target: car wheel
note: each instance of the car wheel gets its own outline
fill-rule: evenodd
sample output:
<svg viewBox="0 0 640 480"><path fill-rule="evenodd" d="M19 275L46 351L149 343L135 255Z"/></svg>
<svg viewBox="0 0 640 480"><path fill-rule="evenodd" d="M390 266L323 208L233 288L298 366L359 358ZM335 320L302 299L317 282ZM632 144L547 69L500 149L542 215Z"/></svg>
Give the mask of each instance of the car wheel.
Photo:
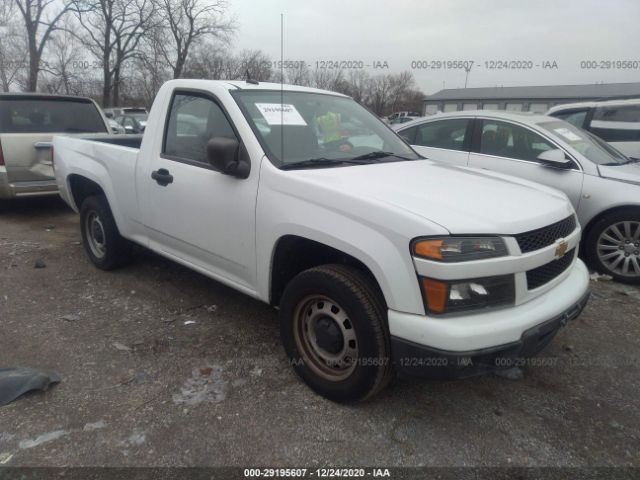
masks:
<svg viewBox="0 0 640 480"><path fill-rule="evenodd" d="M586 250L587 258L591 266L601 273L612 276L614 280L629 284L640 284L640 211L634 210L626 210L611 214L598 221L590 228L586 242Z"/></svg>
<svg viewBox="0 0 640 480"><path fill-rule="evenodd" d="M364 400L376 394L387 385L391 377L390 345L385 305L381 294L371 279L356 268L343 265L325 265L304 271L291 280L284 291L280 306L281 335L286 352L296 372L314 391L334 401L349 402Z"/></svg>
<svg viewBox="0 0 640 480"><path fill-rule="evenodd" d="M132 244L121 236L114 219L105 195L89 196L83 202L80 210L81 230L84 248L92 263L99 268L105 270L111 270L122 266L130 262L132 254Z"/></svg>

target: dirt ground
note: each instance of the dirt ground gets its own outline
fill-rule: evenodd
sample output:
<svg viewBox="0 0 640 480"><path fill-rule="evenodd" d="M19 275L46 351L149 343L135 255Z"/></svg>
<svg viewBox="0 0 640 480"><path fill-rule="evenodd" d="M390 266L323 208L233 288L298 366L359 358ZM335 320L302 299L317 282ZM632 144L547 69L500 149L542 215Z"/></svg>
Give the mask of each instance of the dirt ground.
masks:
<svg viewBox="0 0 640 480"><path fill-rule="evenodd" d="M280 343L275 310L147 251L140 251L132 265L116 272L100 272L87 261L80 242L77 216L56 198L0 203L0 367L41 367L60 373L62 382L45 393L29 394L0 409L0 465L9 466L347 466L351 465L420 466L640 466L640 289L602 280L592 282L594 296L581 317L565 327L520 380L491 375L457 382L399 381L371 402L354 406L337 405L316 395L300 382L288 365ZM46 268L33 268L40 259Z"/></svg>

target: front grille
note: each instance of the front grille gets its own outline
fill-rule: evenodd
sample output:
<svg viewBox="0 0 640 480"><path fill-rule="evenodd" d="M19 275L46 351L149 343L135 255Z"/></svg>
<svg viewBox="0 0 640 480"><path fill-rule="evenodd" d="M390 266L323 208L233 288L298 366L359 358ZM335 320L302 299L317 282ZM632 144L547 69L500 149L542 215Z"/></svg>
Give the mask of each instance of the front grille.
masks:
<svg viewBox="0 0 640 480"><path fill-rule="evenodd" d="M576 227L576 217L573 215L561 221L546 227L516 235L515 237L520 247L521 252L525 253L537 250L553 244L556 240L566 237L574 231Z"/></svg>
<svg viewBox="0 0 640 480"><path fill-rule="evenodd" d="M575 254L575 248L565 254L562 258L558 259L526 272L527 284L529 290L537 288L549 282L567 270L573 261Z"/></svg>

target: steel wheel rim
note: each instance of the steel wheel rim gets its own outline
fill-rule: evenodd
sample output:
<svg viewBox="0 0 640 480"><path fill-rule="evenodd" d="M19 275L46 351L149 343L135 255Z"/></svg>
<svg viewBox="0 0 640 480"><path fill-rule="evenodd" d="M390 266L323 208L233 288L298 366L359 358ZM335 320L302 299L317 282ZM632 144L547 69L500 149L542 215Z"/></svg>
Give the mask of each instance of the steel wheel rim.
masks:
<svg viewBox="0 0 640 480"><path fill-rule="evenodd" d="M603 265L610 271L615 274L627 277L636 277L640 276L640 222L636 221L621 221L611 225L604 230L599 237L597 243L597 255Z"/></svg>
<svg viewBox="0 0 640 480"><path fill-rule="evenodd" d="M87 214L85 225L85 230L87 241L92 253L97 257L100 258L104 257L106 250L106 237L103 225L98 214L92 211Z"/></svg>
<svg viewBox="0 0 640 480"><path fill-rule="evenodd" d="M358 344L355 329L345 310L334 301L324 296L309 296L300 301L294 312L294 336L297 348L304 362L318 375L327 380L334 382L344 380L350 376L356 368L358 356ZM327 336L324 331L337 333L329 336L336 340L333 346L338 347L337 337L341 335L342 347L333 351L327 348ZM324 325L331 325L326 330Z"/></svg>

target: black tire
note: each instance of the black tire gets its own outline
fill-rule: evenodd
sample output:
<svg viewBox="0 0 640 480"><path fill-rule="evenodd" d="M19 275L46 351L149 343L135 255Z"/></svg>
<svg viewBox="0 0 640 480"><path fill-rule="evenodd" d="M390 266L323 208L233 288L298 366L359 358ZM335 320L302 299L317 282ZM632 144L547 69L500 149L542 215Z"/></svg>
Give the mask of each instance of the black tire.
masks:
<svg viewBox="0 0 640 480"><path fill-rule="evenodd" d="M355 268L343 265L325 265L304 271L291 280L284 291L280 304L281 335L285 350L296 372L314 391L331 400L339 402L355 402L370 398L387 386L392 375L392 368L390 356L390 338L387 323L386 308L381 294L372 279ZM311 328L304 328L305 322L314 322L316 326L322 322L330 322L324 313L318 313L318 309L327 307L335 314L333 330L340 321L347 330L343 330L340 354L355 345L353 362L337 363L332 367L318 359L319 340L309 341ZM326 307L321 299L328 299ZM314 330L314 337L319 338L316 334L319 330ZM353 338L345 343L344 338ZM345 367L340 370L336 365ZM327 350L320 350L326 355ZM315 308L316 314L311 316Z"/></svg>
<svg viewBox="0 0 640 480"><path fill-rule="evenodd" d="M640 227L640 209L626 209L617 211L605 216L590 227L585 240L585 256L590 267L602 274L610 275L616 281L627 284L640 285L640 273L636 272L634 266L634 259L640 266L640 239L633 238ZM627 237L624 231L624 222L630 222L631 236L627 239L621 239L618 247L621 255L629 254L615 267L603 260L598 252L605 253L610 252L613 256L612 263L616 258L614 253L618 253L613 247L617 244L611 241L601 240L601 236L616 224L623 237ZM624 260L630 258L629 271L626 275L620 268L624 268Z"/></svg>
<svg viewBox="0 0 640 480"><path fill-rule="evenodd" d="M130 263L132 256L132 243L122 237L119 232L105 195L88 196L82 203L80 211L80 221L83 244L88 257L95 266L103 270L112 270ZM102 251L97 245L103 246Z"/></svg>

